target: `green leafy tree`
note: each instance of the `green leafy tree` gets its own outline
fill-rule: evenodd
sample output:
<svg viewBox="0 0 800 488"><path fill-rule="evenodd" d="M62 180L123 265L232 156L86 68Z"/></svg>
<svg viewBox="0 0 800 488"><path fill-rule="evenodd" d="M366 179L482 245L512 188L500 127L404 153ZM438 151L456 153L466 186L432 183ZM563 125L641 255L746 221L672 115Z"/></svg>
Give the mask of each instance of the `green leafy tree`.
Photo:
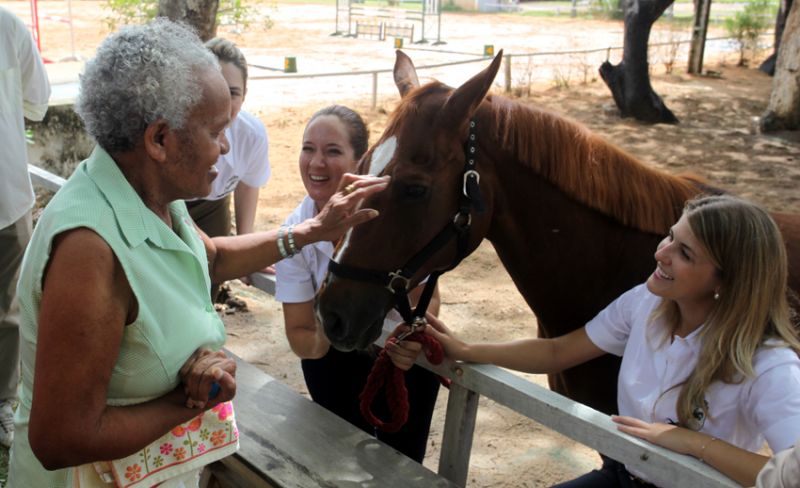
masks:
<svg viewBox="0 0 800 488"><path fill-rule="evenodd" d="M765 32L769 28L776 13L774 1L768 0L750 0L743 9L725 20L725 27L731 37L733 37L738 45L740 56L738 66L743 66L747 64L746 53L750 49L752 59L756 56L758 45L758 37Z"/></svg>
<svg viewBox="0 0 800 488"><path fill-rule="evenodd" d="M111 30L116 30L120 25L137 24L145 22L155 17L158 9L158 0L107 0L107 7L113 12L105 20Z"/></svg>
<svg viewBox="0 0 800 488"><path fill-rule="evenodd" d="M159 12L159 0L107 0L107 7L111 12L105 21L113 31L122 25L144 23L154 18ZM257 15L253 8L245 4L245 0L222 0L216 13L216 21L217 25L232 24L236 29L248 27ZM268 29L273 25L268 15L263 21L263 26Z"/></svg>

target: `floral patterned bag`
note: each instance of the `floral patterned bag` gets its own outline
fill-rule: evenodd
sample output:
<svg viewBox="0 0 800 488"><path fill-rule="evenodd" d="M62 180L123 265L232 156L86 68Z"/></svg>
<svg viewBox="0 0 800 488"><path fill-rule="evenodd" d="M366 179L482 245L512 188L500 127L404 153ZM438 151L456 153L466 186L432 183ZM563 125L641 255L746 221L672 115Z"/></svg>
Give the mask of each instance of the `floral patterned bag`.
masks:
<svg viewBox="0 0 800 488"><path fill-rule="evenodd" d="M176 427L166 434L141 450L125 458L108 462L98 462L73 468L73 487L88 488L100 487L139 488L158 486L162 482L190 472L234 453L238 448L238 434L232 402L224 402L207 411L191 420Z"/></svg>

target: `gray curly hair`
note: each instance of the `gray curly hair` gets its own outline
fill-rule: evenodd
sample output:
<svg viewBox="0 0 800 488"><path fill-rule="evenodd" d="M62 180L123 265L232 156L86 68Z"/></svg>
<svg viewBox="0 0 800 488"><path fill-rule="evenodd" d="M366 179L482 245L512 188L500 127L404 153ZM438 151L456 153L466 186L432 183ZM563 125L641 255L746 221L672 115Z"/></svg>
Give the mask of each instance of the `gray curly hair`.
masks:
<svg viewBox="0 0 800 488"><path fill-rule="evenodd" d="M100 45L94 58L87 63L80 80L80 88L75 110L84 122L87 132L108 152L127 151L134 148L148 125L160 119L165 119L171 128L182 129L191 109L199 103L204 93L197 73L208 68L220 69L217 59L203 44L191 28L164 18L158 18L144 25L128 26L111 35Z"/></svg>

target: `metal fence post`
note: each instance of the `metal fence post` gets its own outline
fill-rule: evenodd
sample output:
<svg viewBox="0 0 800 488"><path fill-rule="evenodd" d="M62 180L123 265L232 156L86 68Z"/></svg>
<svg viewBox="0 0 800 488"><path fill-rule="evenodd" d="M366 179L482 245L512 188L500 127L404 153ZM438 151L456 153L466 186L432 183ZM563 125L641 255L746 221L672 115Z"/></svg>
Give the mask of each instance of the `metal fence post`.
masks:
<svg viewBox="0 0 800 488"><path fill-rule="evenodd" d="M505 92L510 94L511 90L512 81L511 79L512 75L512 71L511 66L512 58L510 54L504 56L505 60Z"/></svg>
<svg viewBox="0 0 800 488"><path fill-rule="evenodd" d="M377 106L377 101L378 79L378 72L372 72L372 109L375 109Z"/></svg>

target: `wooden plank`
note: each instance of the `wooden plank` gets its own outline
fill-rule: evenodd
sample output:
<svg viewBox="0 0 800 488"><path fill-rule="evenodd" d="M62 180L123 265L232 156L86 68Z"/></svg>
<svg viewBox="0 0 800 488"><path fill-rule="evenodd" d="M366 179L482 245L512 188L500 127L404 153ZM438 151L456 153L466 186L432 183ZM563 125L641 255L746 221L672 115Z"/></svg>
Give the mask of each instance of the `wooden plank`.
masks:
<svg viewBox="0 0 800 488"><path fill-rule="evenodd" d="M253 286L271 295L275 295L276 278L274 274L258 273L252 273L250 277L252 285Z"/></svg>
<svg viewBox="0 0 800 488"><path fill-rule="evenodd" d="M66 180L43 169L28 163L28 170L33 185L41 187L51 191L56 192L65 184Z"/></svg>
<svg viewBox="0 0 800 488"><path fill-rule="evenodd" d="M428 469L403 455L299 394L255 367L237 358L237 394L234 401L240 435L240 450L236 456L251 470L262 475L268 483L285 488L340 487L354 488L433 487L452 488L456 486Z"/></svg>
<svg viewBox="0 0 800 488"><path fill-rule="evenodd" d="M439 474L460 486L466 486L472 445L480 395L454 383L450 387L438 470Z"/></svg>
<svg viewBox="0 0 800 488"><path fill-rule="evenodd" d="M237 488L241 487L256 488L281 488L269 483L256 473L251 470L249 466L242 462L238 456L234 455L225 458L208 466L206 470L210 473L212 480L223 488ZM210 484L209 488L214 485Z"/></svg>
<svg viewBox="0 0 800 488"><path fill-rule="evenodd" d="M593 448L629 466L647 473L657 486L690 486L694 488L709 488L736 487L740 485L691 456L682 455L619 432L609 416L524 379L496 366L447 362L437 366L425 366L469 390L475 391L583 444Z"/></svg>

